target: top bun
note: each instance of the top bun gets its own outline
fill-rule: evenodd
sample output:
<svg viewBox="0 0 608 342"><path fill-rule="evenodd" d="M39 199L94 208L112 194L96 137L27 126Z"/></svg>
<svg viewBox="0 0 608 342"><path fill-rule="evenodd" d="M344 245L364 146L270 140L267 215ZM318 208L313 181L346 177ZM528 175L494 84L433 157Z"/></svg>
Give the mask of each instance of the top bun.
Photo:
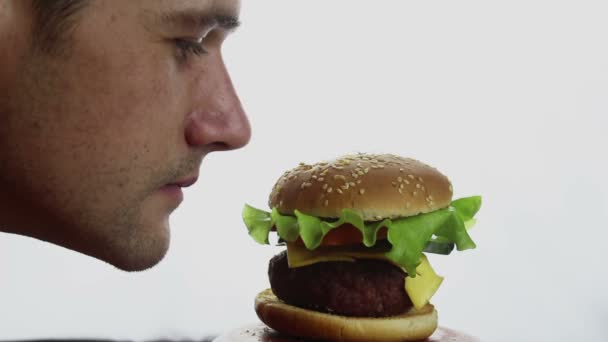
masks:
<svg viewBox="0 0 608 342"><path fill-rule="evenodd" d="M313 216L327 218L338 218L343 209L351 209L360 213L365 221L376 221L386 218L394 218L412 216L422 213L431 212L448 206L452 198L452 187L448 178L432 167L413 159L389 154L357 154L344 156L332 161L318 163L310 165L302 163L297 167L284 173L275 184L269 199L269 207L276 208L283 215L293 215L295 210Z"/></svg>

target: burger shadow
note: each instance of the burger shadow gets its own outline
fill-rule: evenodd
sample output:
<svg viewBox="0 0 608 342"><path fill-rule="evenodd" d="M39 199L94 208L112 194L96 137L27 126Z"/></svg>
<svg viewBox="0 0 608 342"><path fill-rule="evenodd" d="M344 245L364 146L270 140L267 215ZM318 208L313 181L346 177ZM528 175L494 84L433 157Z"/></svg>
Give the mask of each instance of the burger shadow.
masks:
<svg viewBox="0 0 608 342"><path fill-rule="evenodd" d="M297 338L285 335L273 330L269 328L264 328L259 340L261 342L302 342L311 341L301 338Z"/></svg>

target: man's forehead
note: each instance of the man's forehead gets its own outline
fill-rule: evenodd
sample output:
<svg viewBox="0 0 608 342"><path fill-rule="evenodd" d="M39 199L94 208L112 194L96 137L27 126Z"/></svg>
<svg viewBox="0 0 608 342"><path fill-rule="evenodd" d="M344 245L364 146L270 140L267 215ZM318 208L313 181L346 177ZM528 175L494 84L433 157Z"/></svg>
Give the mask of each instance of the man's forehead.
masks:
<svg viewBox="0 0 608 342"><path fill-rule="evenodd" d="M160 10L189 10L208 11L211 13L220 13L233 16L238 17L240 10L241 0L160 0Z"/></svg>

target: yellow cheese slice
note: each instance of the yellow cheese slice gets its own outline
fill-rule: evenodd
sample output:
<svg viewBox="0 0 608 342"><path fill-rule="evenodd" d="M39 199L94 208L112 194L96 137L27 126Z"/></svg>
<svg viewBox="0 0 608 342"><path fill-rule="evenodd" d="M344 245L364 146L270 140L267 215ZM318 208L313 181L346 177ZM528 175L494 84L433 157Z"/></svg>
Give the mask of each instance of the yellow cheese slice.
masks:
<svg viewBox="0 0 608 342"><path fill-rule="evenodd" d="M428 261L425 255L422 255L421 262L416 268L417 276L413 278L408 276L405 282L405 289L409 296L415 308L420 309L425 306L436 292L443 281L444 278L437 275Z"/></svg>
<svg viewBox="0 0 608 342"><path fill-rule="evenodd" d="M386 248L376 246L369 248L362 246L321 247L311 251L304 247L293 243L287 243L287 250L288 264L290 268L295 268L309 265L320 262L337 261L354 261L357 259L374 259L383 260L395 264L385 256ZM443 277L438 276L430 265L426 256L422 255L421 262L416 269L417 276L413 278L408 276L405 282L405 289L413 304L416 309L420 309L425 306L436 292L443 281Z"/></svg>
<svg viewBox="0 0 608 342"><path fill-rule="evenodd" d="M355 259L377 259L388 260L385 256L386 250L376 247L369 248L362 246L320 247L312 251L302 246L292 243L287 243L287 250L288 264L290 268L295 268L309 265L320 262L335 261L355 261Z"/></svg>

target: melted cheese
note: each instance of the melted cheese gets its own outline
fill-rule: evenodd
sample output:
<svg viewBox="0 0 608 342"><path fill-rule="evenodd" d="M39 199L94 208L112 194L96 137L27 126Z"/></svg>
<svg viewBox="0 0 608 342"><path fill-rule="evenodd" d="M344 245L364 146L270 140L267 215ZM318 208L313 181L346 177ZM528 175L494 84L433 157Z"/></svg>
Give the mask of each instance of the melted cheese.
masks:
<svg viewBox="0 0 608 342"><path fill-rule="evenodd" d="M386 251L381 248L368 248L361 246L331 247L330 248L322 247L312 251L293 243L287 243L287 250L288 264L290 268L295 268L309 265L320 262L335 261L350 261L354 262L357 259L374 259L383 260L395 264L385 256ZM426 305L442 283L443 278L437 275L424 255L422 255L421 262L416 269L417 276L413 278L408 276L405 282L405 289L413 304L416 309L420 309Z"/></svg>

